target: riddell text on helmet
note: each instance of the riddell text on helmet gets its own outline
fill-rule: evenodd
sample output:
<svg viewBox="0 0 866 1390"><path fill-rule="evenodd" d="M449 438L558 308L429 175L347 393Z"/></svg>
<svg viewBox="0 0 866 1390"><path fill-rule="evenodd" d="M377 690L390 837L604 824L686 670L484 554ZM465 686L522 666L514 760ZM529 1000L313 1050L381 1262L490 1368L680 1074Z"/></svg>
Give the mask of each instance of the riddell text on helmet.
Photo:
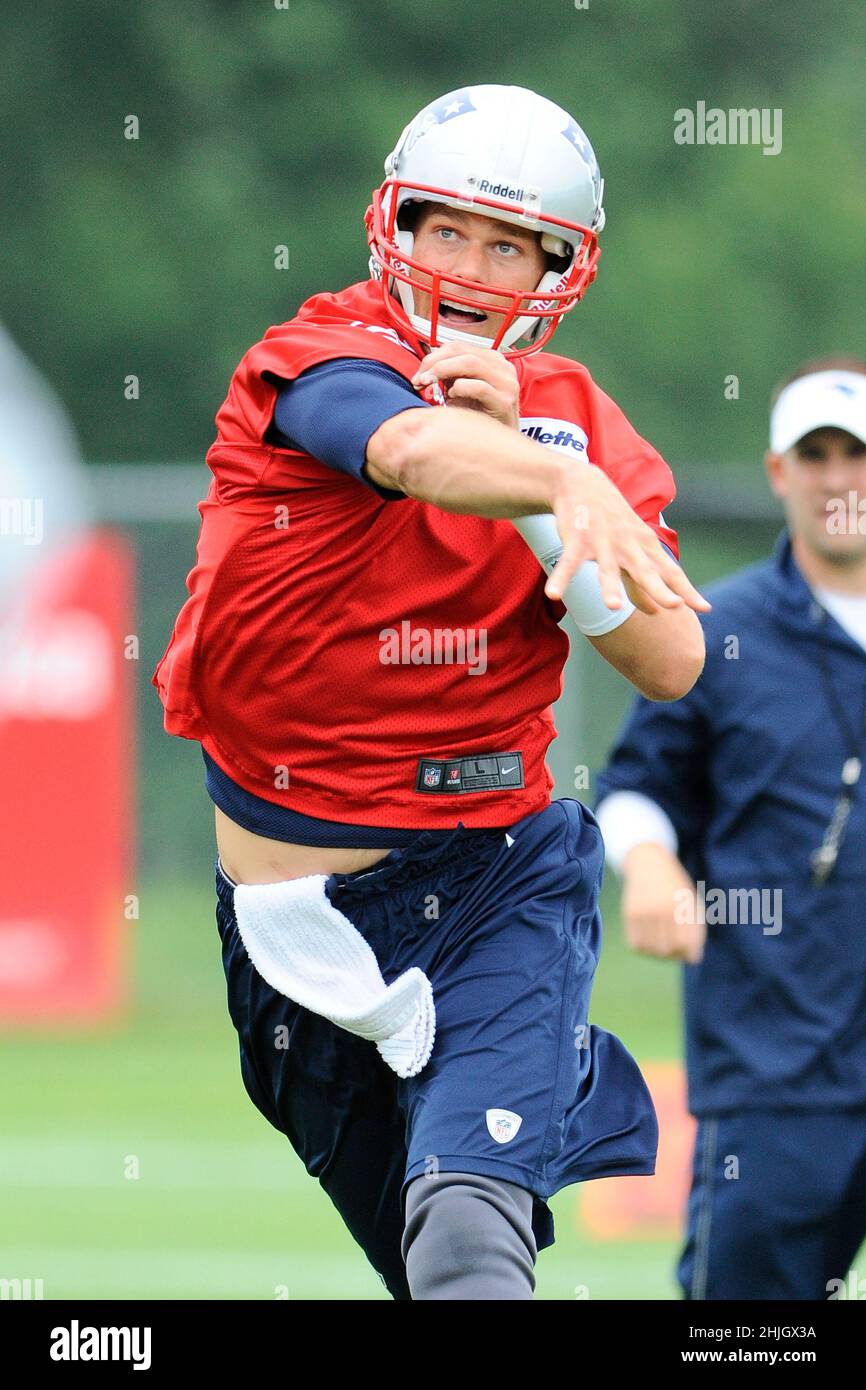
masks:
<svg viewBox="0 0 866 1390"><path fill-rule="evenodd" d="M497 196L516 201L524 201L525 193L524 188L515 189L505 184L494 184L486 179L478 180L478 192L490 196Z"/></svg>

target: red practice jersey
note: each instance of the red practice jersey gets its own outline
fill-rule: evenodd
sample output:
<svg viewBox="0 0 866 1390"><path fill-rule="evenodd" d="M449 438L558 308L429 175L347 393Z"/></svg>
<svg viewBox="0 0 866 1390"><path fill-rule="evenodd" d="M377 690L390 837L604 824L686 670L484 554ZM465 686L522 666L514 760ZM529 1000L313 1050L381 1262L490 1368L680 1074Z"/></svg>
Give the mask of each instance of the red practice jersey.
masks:
<svg viewBox="0 0 866 1390"><path fill-rule="evenodd" d="M550 705L560 696L569 640L558 624L567 610L544 595L545 573L510 522L452 514L412 497L389 502L362 482L304 453L265 442L279 383L333 357L380 361L411 380L420 358L389 322L377 284L367 281L309 299L292 320L272 328L242 357L216 419L218 435L206 458L213 477L203 502L195 565L187 579L188 596L153 679L162 701L166 731L198 741L230 778L251 793L305 815L359 825L438 829L499 827L546 806L554 784L544 755L556 733ZM678 541L660 514L676 495L671 470L579 363L544 351L514 361L520 378L521 430L540 443L600 466L675 555Z"/></svg>

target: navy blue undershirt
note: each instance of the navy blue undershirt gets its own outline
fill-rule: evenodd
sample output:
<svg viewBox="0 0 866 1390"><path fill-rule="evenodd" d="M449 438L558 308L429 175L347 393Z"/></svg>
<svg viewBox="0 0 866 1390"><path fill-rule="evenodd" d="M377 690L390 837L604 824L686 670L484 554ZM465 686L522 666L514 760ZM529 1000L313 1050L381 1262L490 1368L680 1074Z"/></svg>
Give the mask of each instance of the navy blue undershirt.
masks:
<svg viewBox="0 0 866 1390"><path fill-rule="evenodd" d="M235 823L252 832L272 839L311 846L342 848L401 848L408 845L424 831L437 840L451 836L458 822L451 829L405 828L360 826L308 816L268 801L239 787L202 748L206 769L205 784L212 801ZM476 831L467 827L467 833L490 834L490 828Z"/></svg>
<svg viewBox="0 0 866 1390"><path fill-rule="evenodd" d="M270 376L279 386L272 422L264 439L281 447L298 449L356 478L386 500L405 500L405 493L377 485L364 472L367 445L370 438L384 421L409 408L434 408L418 395L405 377L381 362L360 359L336 358L310 368L289 382Z"/></svg>

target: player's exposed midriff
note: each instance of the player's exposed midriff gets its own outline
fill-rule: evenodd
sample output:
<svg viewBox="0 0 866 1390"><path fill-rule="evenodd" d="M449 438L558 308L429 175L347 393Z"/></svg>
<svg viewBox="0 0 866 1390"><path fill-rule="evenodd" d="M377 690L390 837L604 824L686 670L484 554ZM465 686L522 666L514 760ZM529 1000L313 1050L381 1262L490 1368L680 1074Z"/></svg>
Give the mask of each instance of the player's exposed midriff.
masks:
<svg viewBox="0 0 866 1390"><path fill-rule="evenodd" d="M309 846L276 840L255 834L238 825L215 806L216 837L220 860L225 873L237 884L258 884L279 882L314 874L349 873L370 868L389 853L389 849L353 849Z"/></svg>

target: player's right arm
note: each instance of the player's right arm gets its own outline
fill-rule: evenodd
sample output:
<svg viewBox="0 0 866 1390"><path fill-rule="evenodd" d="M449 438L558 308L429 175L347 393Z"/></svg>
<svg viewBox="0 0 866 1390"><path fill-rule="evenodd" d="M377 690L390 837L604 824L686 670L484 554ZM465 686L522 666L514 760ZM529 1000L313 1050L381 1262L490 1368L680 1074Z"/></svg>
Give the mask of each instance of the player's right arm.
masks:
<svg viewBox="0 0 866 1390"><path fill-rule="evenodd" d="M483 409L468 408L462 399L448 410L423 403L399 372L377 361L340 358L313 365L279 388L274 406L271 441L281 448L298 449L352 476L391 503L408 496L434 503L445 510L485 517L514 519L532 552L549 554L547 594L562 601L603 656L651 700L677 700L694 684L704 659L703 637L693 607L708 607L607 473L595 467L577 469L521 433L504 363L498 353L477 353L471 359L478 379L466 377L466 385L489 392ZM623 571L630 604L618 579Z"/></svg>
<svg viewBox="0 0 866 1390"><path fill-rule="evenodd" d="M373 481L449 511L496 519L552 512L563 544L563 554L544 587L549 597L559 599L578 567L588 558L597 561L603 598L610 609L619 608L621 574L625 570L637 595L668 609L684 604L697 611L706 611L708 604L606 475L596 467L576 469L554 452L484 414L466 410L409 408L385 420L371 436L366 449L366 472Z"/></svg>

